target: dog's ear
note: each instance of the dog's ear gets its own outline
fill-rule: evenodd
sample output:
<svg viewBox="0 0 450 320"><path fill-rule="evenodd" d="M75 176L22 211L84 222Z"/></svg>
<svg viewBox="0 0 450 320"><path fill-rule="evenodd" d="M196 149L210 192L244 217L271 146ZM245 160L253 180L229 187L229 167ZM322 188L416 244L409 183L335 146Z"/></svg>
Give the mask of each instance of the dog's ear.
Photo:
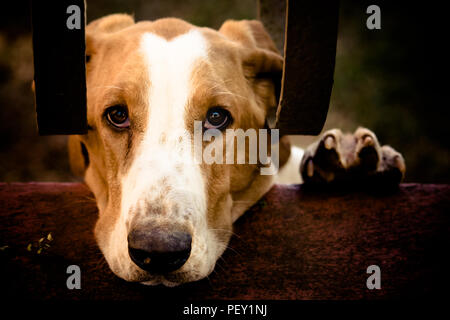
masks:
<svg viewBox="0 0 450 320"><path fill-rule="evenodd" d="M80 177L84 177L84 173L89 165L89 155L86 146L78 135L70 135L68 142L68 148L70 167L73 174Z"/></svg>
<svg viewBox="0 0 450 320"><path fill-rule="evenodd" d="M227 20L218 31L229 39L239 44L241 48L244 75L251 81L254 90L256 94L261 100L268 112L271 107L276 109L278 102L281 88L281 84L283 65L283 57L279 54L273 41L261 22L256 20L241 20L243 21Z"/></svg>
<svg viewBox="0 0 450 320"><path fill-rule="evenodd" d="M218 31L229 39L237 43L241 46L243 68L244 74L251 84L256 95L265 109L266 117L267 122L269 117L275 118L276 112L281 91L281 83L283 67L283 57L279 53L273 41L261 22L256 20L244 20L240 21L228 20L221 27ZM290 144L288 135L280 138L279 164L281 168L288 160L290 153Z"/></svg>
<svg viewBox="0 0 450 320"><path fill-rule="evenodd" d="M257 20L244 20L238 21L232 20L228 20L220 27L219 32L225 35L229 39L240 43L244 46L250 48L258 48L268 50L278 54L278 52L275 45L270 36L266 30L261 22Z"/></svg>
<svg viewBox="0 0 450 320"><path fill-rule="evenodd" d="M101 40L101 38L109 35L124 29L134 24L135 23L134 19L131 15L125 14L113 14L98 19L93 21L87 25L86 30L86 62L88 62L93 54L95 54L96 42Z"/></svg>
<svg viewBox="0 0 450 320"><path fill-rule="evenodd" d="M256 20L244 20L240 21L228 20L221 27L218 31L230 39L242 45L243 61L246 72L251 72L249 75L257 76L259 74L266 74L279 75L281 82L281 76L283 65L283 58L279 53L273 41L261 22Z"/></svg>

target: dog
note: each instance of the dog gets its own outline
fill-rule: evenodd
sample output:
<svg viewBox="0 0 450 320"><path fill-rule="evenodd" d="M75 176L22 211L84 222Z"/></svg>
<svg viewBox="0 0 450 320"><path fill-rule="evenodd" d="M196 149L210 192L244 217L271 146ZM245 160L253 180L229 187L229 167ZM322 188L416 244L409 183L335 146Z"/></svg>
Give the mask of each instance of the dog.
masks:
<svg viewBox="0 0 450 320"><path fill-rule="evenodd" d="M302 175L305 182L328 183L345 176L348 168L364 168L357 173L399 172L403 176L405 169L403 156L388 146L380 146L375 135L368 129L360 128L353 134L344 134L338 129L328 131L315 143L304 151L290 145L287 135L279 139L279 171L277 175L261 175L260 170L264 163L222 164L195 161L192 150L195 121L201 121L202 129L223 132L227 129L267 129L266 117L269 109L277 107L277 89L281 76L283 59L260 21L226 21L219 30L197 27L179 19L171 18L136 23L130 15L114 14L91 22L86 29L86 46L88 134L69 137L69 154L72 171L83 178L95 196L99 213L94 232L96 240L111 270L122 279L147 285L164 285L170 287L204 278L212 272L218 259L227 247L234 222L276 183L300 183ZM201 141L201 148L206 149L212 141Z"/></svg>

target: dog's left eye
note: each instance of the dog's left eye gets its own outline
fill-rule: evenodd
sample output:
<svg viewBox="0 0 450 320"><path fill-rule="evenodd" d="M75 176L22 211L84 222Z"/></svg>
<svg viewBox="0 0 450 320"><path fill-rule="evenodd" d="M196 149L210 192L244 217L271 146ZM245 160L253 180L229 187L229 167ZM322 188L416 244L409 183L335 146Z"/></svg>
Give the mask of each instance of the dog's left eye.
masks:
<svg viewBox="0 0 450 320"><path fill-rule="evenodd" d="M219 107L214 107L208 110L204 124L204 128L207 129L219 129L219 130L223 129L229 125L231 123L232 119L230 112L223 108Z"/></svg>
<svg viewBox="0 0 450 320"><path fill-rule="evenodd" d="M128 111L126 107L121 105L117 105L111 107L106 110L106 116L109 123L118 128L128 128L130 125L129 117L128 115Z"/></svg>

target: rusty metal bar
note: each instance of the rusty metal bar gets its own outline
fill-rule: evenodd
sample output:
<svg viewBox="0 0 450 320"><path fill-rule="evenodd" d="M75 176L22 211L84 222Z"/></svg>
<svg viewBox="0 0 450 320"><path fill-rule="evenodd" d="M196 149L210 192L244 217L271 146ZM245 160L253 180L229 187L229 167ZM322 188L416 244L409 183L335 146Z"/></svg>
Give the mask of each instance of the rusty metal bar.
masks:
<svg viewBox="0 0 450 320"><path fill-rule="evenodd" d="M35 97L39 134L43 135L60 134L83 134L87 132L86 87L85 64L85 5L84 0L73 0L41 1L33 0L31 7L33 34Z"/></svg>
<svg viewBox="0 0 450 320"><path fill-rule="evenodd" d="M257 3L257 16L259 20L263 23L267 31L268 31L276 45L278 50L282 53L284 52L285 25L286 11L286 0L259 0Z"/></svg>
<svg viewBox="0 0 450 320"><path fill-rule="evenodd" d="M282 85L280 100L277 112L275 126L280 129L281 134L295 134L316 135L320 133L325 122L330 100L333 80L336 50L339 1L321 2L309 0L296 1L288 0L286 6L286 20L284 40L284 63ZM280 22L283 18L279 11L284 5L284 1L270 0L259 0L259 16L277 42L281 44L279 28Z"/></svg>

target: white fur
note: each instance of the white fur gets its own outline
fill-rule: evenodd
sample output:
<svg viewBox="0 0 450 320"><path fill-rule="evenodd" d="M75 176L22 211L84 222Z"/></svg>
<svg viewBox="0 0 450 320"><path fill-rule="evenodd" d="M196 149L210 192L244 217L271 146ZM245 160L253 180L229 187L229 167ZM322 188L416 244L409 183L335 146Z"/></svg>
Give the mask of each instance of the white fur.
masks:
<svg viewBox="0 0 450 320"><path fill-rule="evenodd" d="M274 178L274 182L280 184L292 184L294 183L299 184L303 182L301 178L300 171L300 164L304 153L303 149L293 146L291 148L291 153L287 163L285 165L278 173Z"/></svg>
<svg viewBox="0 0 450 320"><path fill-rule="evenodd" d="M194 64L202 59L207 59L207 43L199 31L192 31L168 41L156 35L149 33L143 35L140 48L142 56L148 68L148 77L150 85L148 99L148 120L143 140L139 142L133 163L122 181L122 192L121 215L111 235L109 248L114 248L109 263L112 269L125 279L129 278L139 270L127 255L127 235L131 224L177 224L189 230L193 238L191 255L187 263L178 271L191 281L197 280L206 276L213 270L216 260L225 251L207 226L207 203L205 185L199 164L195 163L191 152L192 140L186 128L185 120L187 104L192 90L191 75ZM170 286L177 284L159 276L142 283L151 285L161 283Z"/></svg>
<svg viewBox="0 0 450 320"><path fill-rule="evenodd" d="M195 189L189 188L191 192L201 196L201 207L206 202L204 195L204 186L201 176L199 167L194 164L191 158L191 141L190 136L185 127L186 107L191 89L190 80L193 64L199 59L205 59L207 55L207 49L205 41L199 32L190 32L169 41L150 33L145 34L141 41L141 51L148 68L150 87L148 101L148 120L145 135L130 171L124 181L128 181L124 186L124 210L138 203L142 196L135 191L147 192L150 186L156 187L160 183L159 179L164 178L172 179L169 184L176 183L180 191L186 189L186 182ZM181 175L175 170L176 166L180 166L182 171ZM165 141L161 141L161 136L165 136Z"/></svg>

